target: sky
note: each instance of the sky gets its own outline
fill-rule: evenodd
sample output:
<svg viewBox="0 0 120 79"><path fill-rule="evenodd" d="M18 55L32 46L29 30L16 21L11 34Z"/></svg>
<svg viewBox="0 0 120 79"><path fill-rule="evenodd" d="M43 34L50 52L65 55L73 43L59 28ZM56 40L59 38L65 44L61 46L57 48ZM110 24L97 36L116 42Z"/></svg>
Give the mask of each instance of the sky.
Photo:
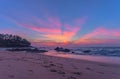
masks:
<svg viewBox="0 0 120 79"><path fill-rule="evenodd" d="M18 35L29 40L32 44L36 45L45 46L54 46L58 45L67 46L120 46L120 0L0 0L0 33L6 33L11 34Z"/></svg>

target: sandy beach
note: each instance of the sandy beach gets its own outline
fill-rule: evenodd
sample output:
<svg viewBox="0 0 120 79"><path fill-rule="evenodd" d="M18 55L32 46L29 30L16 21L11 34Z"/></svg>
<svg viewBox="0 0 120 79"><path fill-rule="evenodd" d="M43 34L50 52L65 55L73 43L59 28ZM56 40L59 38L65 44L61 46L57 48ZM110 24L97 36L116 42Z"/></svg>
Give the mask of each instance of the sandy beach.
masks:
<svg viewBox="0 0 120 79"><path fill-rule="evenodd" d="M0 79L120 79L120 65L116 64L112 64L104 63L95 62L83 60L81 60L69 58L58 57L45 55L36 53L20 52L14 52L4 51L0 51Z"/></svg>

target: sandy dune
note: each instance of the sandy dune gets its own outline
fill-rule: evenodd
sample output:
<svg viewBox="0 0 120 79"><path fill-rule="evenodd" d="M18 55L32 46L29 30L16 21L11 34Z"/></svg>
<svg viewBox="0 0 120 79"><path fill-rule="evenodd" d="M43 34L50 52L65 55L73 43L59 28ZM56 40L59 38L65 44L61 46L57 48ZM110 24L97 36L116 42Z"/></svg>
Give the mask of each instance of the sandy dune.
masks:
<svg viewBox="0 0 120 79"><path fill-rule="evenodd" d="M90 62L82 60L78 60L65 58L56 57L39 54L32 53L20 52L16 52L0 51L0 79L120 79L120 66L118 65L106 64L94 62Z"/></svg>

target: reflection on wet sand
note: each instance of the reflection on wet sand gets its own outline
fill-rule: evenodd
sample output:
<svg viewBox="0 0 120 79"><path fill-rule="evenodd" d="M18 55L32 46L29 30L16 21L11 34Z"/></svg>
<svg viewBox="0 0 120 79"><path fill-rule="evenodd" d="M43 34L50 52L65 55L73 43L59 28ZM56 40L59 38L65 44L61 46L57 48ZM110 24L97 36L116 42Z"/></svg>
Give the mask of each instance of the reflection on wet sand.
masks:
<svg viewBox="0 0 120 79"><path fill-rule="evenodd" d="M120 61L119 63L120 59L119 57L111 57L103 56L99 56L85 55L81 55L69 54L62 52L57 52L53 50L50 51L43 54L47 55L60 57L69 58L80 59L89 61L100 62L105 63L116 64L120 64Z"/></svg>

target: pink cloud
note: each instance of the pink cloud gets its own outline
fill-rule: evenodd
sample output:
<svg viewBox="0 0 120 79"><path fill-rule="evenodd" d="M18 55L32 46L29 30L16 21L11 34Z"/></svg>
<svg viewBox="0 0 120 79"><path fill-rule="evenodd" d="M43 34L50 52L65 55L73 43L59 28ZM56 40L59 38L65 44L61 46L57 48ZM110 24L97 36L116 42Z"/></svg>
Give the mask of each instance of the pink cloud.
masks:
<svg viewBox="0 0 120 79"><path fill-rule="evenodd" d="M116 29L118 30L114 29L110 30L103 28L98 28L96 29L92 32L83 36L84 37L78 38L80 39L74 42L77 44L99 44L103 43L101 44L106 43L117 43L120 41L117 41L120 40L120 34L120 30ZM116 38L119 38L118 40Z"/></svg>
<svg viewBox="0 0 120 79"><path fill-rule="evenodd" d="M84 24L87 19L87 17L82 17L84 18L80 18L76 19L75 24L80 25Z"/></svg>
<svg viewBox="0 0 120 79"><path fill-rule="evenodd" d="M62 24L58 18L49 17L48 20L48 22L53 26L51 27L61 28Z"/></svg>
<svg viewBox="0 0 120 79"><path fill-rule="evenodd" d="M62 24L58 18L52 17L48 17L43 20L44 19L38 18L34 16L33 18L35 22L36 23L41 26L43 27L52 28L50 27L54 28L53 27L59 28L63 25Z"/></svg>
<svg viewBox="0 0 120 79"><path fill-rule="evenodd" d="M42 38L39 38L39 40L46 40L46 38L53 41L62 43L62 42L66 44L68 44L66 43L72 41L72 39L77 33L80 29L81 25L82 25L84 20L82 22L82 19L79 19L78 21L78 19L74 21L72 25L71 25L67 23L63 23L60 21L61 20L55 17L48 17L44 19L45 20L36 17L32 17L32 20L34 21L28 21L26 20L24 21L12 19L9 20L11 21L17 25L18 26L19 26L29 29L33 31L35 31L41 34L39 35L44 37L45 38L40 37ZM64 29L61 28L64 27ZM37 39L36 37L35 39Z"/></svg>

